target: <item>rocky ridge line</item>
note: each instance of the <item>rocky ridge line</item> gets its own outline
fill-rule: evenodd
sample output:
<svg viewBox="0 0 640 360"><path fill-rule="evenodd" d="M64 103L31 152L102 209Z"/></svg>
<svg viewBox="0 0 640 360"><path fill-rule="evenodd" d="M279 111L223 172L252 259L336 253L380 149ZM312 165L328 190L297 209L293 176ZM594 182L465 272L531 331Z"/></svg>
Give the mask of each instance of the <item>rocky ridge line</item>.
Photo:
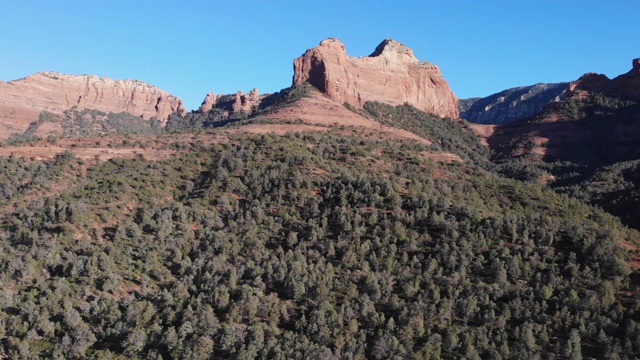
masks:
<svg viewBox="0 0 640 360"><path fill-rule="evenodd" d="M137 80L114 80L109 78L92 75L70 75L53 72L40 72L24 78L0 84L0 137L6 137L7 132L23 132L31 122L36 121L42 111L57 113L75 107L79 109L89 108L109 112L126 112L147 119L155 117L164 122L171 113L186 111L180 99L157 87Z"/></svg>
<svg viewBox="0 0 640 360"><path fill-rule="evenodd" d="M606 75L594 73L587 73L569 85L568 90L570 97L583 97L595 92L603 94L607 96L620 98L625 100L640 101L640 58L632 59L632 69L628 72L618 76L613 79L609 79Z"/></svg>
<svg viewBox="0 0 640 360"><path fill-rule="evenodd" d="M460 100L461 109L460 113L460 117L471 122L482 124L504 124L523 120L531 117L537 114L549 103L559 101L565 98L565 92L569 83L560 83L540 84L518 87L509 89L496 93L484 98L480 98L465 100Z"/></svg>

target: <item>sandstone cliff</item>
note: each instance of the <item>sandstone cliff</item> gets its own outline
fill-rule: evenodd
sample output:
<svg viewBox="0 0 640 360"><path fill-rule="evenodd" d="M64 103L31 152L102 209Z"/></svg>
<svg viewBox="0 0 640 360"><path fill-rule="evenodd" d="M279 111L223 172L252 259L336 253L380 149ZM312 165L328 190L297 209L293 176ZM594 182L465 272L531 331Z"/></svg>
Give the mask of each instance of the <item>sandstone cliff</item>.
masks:
<svg viewBox="0 0 640 360"><path fill-rule="evenodd" d="M40 113L44 110L55 113L74 107L80 109L89 108L109 112L126 112L147 119L154 117L164 121L172 113L177 111L181 112L185 111L182 101L178 98L157 87L135 80L114 80L107 78L102 78L92 75L69 75L52 72L40 72L22 79L0 84L0 137L4 138L11 133L24 131L30 123L38 119Z"/></svg>
<svg viewBox="0 0 640 360"><path fill-rule="evenodd" d="M348 56L343 43L336 39L325 39L318 46L308 50L294 61L294 70L293 85L309 83L335 101L341 104L345 102L360 107L367 101L377 101L394 105L408 103L420 109L443 117L458 118L457 98L450 89L437 66L417 59L411 49L397 41L389 39L383 41L370 56L356 58Z"/></svg>
<svg viewBox="0 0 640 360"><path fill-rule="evenodd" d="M465 108L460 107L460 117L471 122L482 124L504 124L519 121L532 117L541 111L544 107L550 103L564 99L568 83L553 83L551 84L538 84L531 86L525 86L505 90L487 97L467 100L461 100L459 104L464 104Z"/></svg>

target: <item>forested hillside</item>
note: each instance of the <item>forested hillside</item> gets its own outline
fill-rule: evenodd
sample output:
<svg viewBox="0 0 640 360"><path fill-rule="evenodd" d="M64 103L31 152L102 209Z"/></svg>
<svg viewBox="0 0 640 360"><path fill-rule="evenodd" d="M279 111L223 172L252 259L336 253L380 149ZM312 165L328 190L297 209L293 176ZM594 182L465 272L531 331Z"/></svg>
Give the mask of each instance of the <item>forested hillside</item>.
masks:
<svg viewBox="0 0 640 360"><path fill-rule="evenodd" d="M28 128L22 133L15 133L3 142L4 145L17 144L27 141L32 141L45 136L53 139L61 137L79 137L115 135L120 134L143 134L148 135L162 133L161 123L156 117L148 120L123 112L117 113L86 109L80 110L74 108L64 111L61 115L44 111L40 114L39 119L29 124Z"/></svg>
<svg viewBox="0 0 640 360"><path fill-rule="evenodd" d="M596 93L583 98L577 98L552 104L536 117L524 123L512 124L500 127L489 141L495 150L493 161L499 164L496 170L504 176L526 181L538 181L542 179L553 179L547 183L556 190L599 206L622 219L626 225L640 229L640 224L636 215L639 209L640 179L635 163L640 159L640 150L638 146L640 118L640 103L619 99Z"/></svg>
<svg viewBox="0 0 640 360"><path fill-rule="evenodd" d="M0 333L1 355L13 358L173 359L237 358L295 359L334 358L508 359L519 358L632 358L640 354L640 336L637 270L628 265L640 235L603 211L543 187L500 177L475 163L487 158L481 147L467 152L466 129L435 130L445 151L465 152L465 162L439 164L424 156L434 148L408 140L379 140L341 135L336 132L238 136L222 144L190 146L177 157L162 161L113 159L105 162L80 160L67 152L48 162L9 157L0 158L1 176ZM372 106L368 111L393 117L413 110ZM419 114L405 124L410 128Z"/></svg>

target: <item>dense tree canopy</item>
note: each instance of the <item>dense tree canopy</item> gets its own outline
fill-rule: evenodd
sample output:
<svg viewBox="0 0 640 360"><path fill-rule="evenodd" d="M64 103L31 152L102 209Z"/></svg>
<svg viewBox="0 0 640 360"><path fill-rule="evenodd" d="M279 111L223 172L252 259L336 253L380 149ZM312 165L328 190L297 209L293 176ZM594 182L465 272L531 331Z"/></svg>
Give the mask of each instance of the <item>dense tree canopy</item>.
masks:
<svg viewBox="0 0 640 360"><path fill-rule="evenodd" d="M82 161L67 153L50 162L30 161L12 157L0 159L1 222L0 245L0 342L3 354L13 358L177 359L236 358L469 358L631 358L640 354L640 334L637 271L628 265L630 245L639 243L639 233L623 227L615 217L573 198L536 185L500 177L473 162L486 156L478 149L468 154L464 163L439 164L425 156L430 147L409 141L379 141L326 133L299 133L282 136L264 135L238 137L227 143L208 146L196 145L174 159L159 161L114 159L102 163ZM463 139L449 139L443 130L442 146L460 150L469 143Z"/></svg>

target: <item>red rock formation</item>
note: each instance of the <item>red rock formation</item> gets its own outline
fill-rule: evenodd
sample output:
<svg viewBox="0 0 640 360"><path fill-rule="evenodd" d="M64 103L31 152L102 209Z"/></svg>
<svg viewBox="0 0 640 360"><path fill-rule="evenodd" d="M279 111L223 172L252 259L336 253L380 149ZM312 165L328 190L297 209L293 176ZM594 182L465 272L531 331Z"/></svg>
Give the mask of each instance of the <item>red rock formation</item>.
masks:
<svg viewBox="0 0 640 360"><path fill-rule="evenodd" d="M165 121L170 114L177 111L181 112L185 111L182 101L178 98L156 87L137 80L114 80L107 78L102 78L92 75L69 75L52 72L40 72L22 79L0 84L0 137L5 137L7 133L24 131L30 123L38 119L39 115L43 110L58 113L75 106L79 109L89 108L109 112L126 112L148 119L154 117Z"/></svg>
<svg viewBox="0 0 640 360"><path fill-rule="evenodd" d="M204 113L216 108L226 111L230 113L243 112L250 114L254 108L259 105L262 100L266 95L260 95L259 90L254 88L247 95L240 91L235 94L221 95L217 95L211 92L207 94L200 107L199 112Z"/></svg>
<svg viewBox="0 0 640 360"><path fill-rule="evenodd" d="M204 113L209 111L213 109L214 108L219 97L215 93L211 92L209 92L201 104L199 108L199 112Z"/></svg>
<svg viewBox="0 0 640 360"><path fill-rule="evenodd" d="M394 105L409 103L422 110L444 117L458 118L457 98L452 92L437 66L417 59L411 49L397 41L389 39L383 41L370 56L358 58L348 56L342 42L336 39L325 39L318 46L308 50L294 61L294 70L293 85L309 83L327 95L333 100L341 104L345 102L361 108L366 101L377 101Z"/></svg>
<svg viewBox="0 0 640 360"><path fill-rule="evenodd" d="M568 88L568 92L571 97L576 97L585 96L590 93L598 92L608 96L636 101L640 101L640 59L634 59L632 62L632 69L625 74L620 75L613 79L610 79L606 76L602 74L588 73L584 75L579 79L571 83Z"/></svg>
<svg viewBox="0 0 640 360"><path fill-rule="evenodd" d="M233 106L233 112L243 111L247 113L251 113L253 107L259 105L261 99L258 89L254 89L245 95L242 91L238 91L236 95L236 100Z"/></svg>

